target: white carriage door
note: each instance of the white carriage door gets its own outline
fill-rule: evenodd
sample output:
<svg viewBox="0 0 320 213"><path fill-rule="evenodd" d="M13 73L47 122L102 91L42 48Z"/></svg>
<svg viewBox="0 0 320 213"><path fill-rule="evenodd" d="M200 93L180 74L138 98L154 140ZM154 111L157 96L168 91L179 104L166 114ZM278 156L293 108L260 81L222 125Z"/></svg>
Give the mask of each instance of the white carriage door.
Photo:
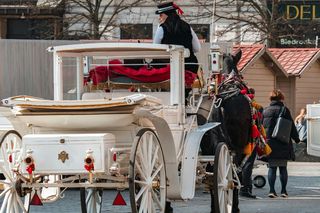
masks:
<svg viewBox="0 0 320 213"><path fill-rule="evenodd" d="M320 104L311 104L307 105L307 153L311 155L320 157Z"/></svg>

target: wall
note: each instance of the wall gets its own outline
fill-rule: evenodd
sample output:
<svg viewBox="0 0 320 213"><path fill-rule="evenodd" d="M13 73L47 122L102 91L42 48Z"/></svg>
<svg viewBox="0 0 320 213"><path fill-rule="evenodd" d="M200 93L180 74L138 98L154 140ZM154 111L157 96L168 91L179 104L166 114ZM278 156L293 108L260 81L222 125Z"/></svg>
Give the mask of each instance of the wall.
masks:
<svg viewBox="0 0 320 213"><path fill-rule="evenodd" d="M248 66L243 74L244 78L244 79L248 84L248 86L254 88L255 90L255 100L264 107L268 106L269 105L269 101L268 99L270 91L272 91L275 87L275 76L273 72L270 68L265 65L264 60L261 56L256 62L249 67Z"/></svg>
<svg viewBox="0 0 320 213"><path fill-rule="evenodd" d="M0 39L4 39L6 36L6 32L7 34L6 30L7 26L6 19L2 18L0 18Z"/></svg>
<svg viewBox="0 0 320 213"><path fill-rule="evenodd" d="M310 68L306 70L302 73L301 78L296 78L296 100L295 113L299 113L300 109L307 106L306 105L306 104L319 103L320 97L320 85L319 81L320 77L320 66L319 61L313 63Z"/></svg>
<svg viewBox="0 0 320 213"><path fill-rule="evenodd" d="M17 95L30 95L49 99L53 98L53 77L52 72L53 68L52 59L52 54L46 51L49 46L66 44L67 43L76 43L73 41L62 41L24 40L0 40L0 99Z"/></svg>
<svg viewBox="0 0 320 213"><path fill-rule="evenodd" d="M277 76L276 84L276 88L281 90L283 93L285 97L284 103L289 109L290 111L294 116L295 112L295 77L290 77L288 78L284 76Z"/></svg>
<svg viewBox="0 0 320 213"><path fill-rule="evenodd" d="M77 43L81 42L84 43L87 41L70 41L52 40L54 41L46 40L10 40L0 39L0 99L17 95L29 95L49 99L53 99L53 71L52 54L45 50L50 46ZM197 53L199 61L202 65L207 77L208 73L208 62L209 44L203 43L201 52Z"/></svg>

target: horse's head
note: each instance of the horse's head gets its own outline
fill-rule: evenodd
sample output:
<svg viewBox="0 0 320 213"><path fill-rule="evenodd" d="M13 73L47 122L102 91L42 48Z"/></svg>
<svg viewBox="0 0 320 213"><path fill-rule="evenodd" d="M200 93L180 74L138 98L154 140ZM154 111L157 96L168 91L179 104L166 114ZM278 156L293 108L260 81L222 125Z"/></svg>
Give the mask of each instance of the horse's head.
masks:
<svg viewBox="0 0 320 213"><path fill-rule="evenodd" d="M236 73L234 74L239 74L239 72L237 68L237 65L241 58L242 54L242 52L240 48L234 55L228 54L224 54L223 57L223 65L222 74L231 74L233 70Z"/></svg>

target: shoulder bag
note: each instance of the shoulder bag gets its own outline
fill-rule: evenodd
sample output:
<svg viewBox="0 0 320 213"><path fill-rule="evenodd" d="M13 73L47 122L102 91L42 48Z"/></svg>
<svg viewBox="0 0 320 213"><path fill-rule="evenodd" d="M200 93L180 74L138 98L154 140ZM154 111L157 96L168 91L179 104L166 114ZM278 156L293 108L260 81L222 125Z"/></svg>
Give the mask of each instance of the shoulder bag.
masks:
<svg viewBox="0 0 320 213"><path fill-rule="evenodd" d="M284 106L283 106L280 113L278 118L277 119L275 127L272 134L272 138L274 138L281 142L285 143L289 143L290 139L292 125L292 121L283 117L284 116L285 108Z"/></svg>

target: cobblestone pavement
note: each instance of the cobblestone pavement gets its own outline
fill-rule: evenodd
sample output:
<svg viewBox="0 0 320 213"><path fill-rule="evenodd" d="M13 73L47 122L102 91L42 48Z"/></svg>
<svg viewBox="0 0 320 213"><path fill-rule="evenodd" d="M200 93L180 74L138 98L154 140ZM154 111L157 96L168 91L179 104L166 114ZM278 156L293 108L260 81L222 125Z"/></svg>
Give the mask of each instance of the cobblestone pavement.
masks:
<svg viewBox="0 0 320 213"><path fill-rule="evenodd" d="M288 188L289 198L286 199L282 198L271 199L267 197L268 191L268 185L260 189L254 188L253 191L259 198L254 200L240 197L240 205L241 213L319 213L320 191L320 163L304 163L289 163L289 179ZM80 213L80 199L79 190L67 190L63 198L53 203L47 203L42 206L31 206L30 213ZM185 201L173 202L174 213L210 213L210 194L204 193L202 189L197 189L194 199L184 202ZM112 206L112 203L116 195L117 191L104 191L103 198L103 213L131 213L128 192L124 190L123 195L128 205L126 206ZM265 178L267 173L267 168L264 164L254 170L254 175L263 175ZM278 194L280 190L280 182L278 177L276 184Z"/></svg>
<svg viewBox="0 0 320 213"><path fill-rule="evenodd" d="M288 187L289 198L286 199L282 198L271 199L267 197L268 191L268 185L260 189L254 188L253 191L259 198L254 200L240 197L240 205L241 213L319 213L320 191L320 163L304 163L289 163L289 180ZM43 206L32 206L30 212L44 213L75 213L80 212L79 190L70 190L65 193L64 198L54 203L46 204ZM209 194L203 193L203 190L197 188L195 198L189 201L185 201L173 202L174 213L209 213L210 199ZM112 202L116 195L116 191L105 191L103 197L103 212L121 213L130 212L130 207L128 194L127 190L123 193L124 197L127 202L128 206L112 206ZM264 164L254 170L254 175L267 175L267 168ZM280 189L279 177L276 183L278 192Z"/></svg>

